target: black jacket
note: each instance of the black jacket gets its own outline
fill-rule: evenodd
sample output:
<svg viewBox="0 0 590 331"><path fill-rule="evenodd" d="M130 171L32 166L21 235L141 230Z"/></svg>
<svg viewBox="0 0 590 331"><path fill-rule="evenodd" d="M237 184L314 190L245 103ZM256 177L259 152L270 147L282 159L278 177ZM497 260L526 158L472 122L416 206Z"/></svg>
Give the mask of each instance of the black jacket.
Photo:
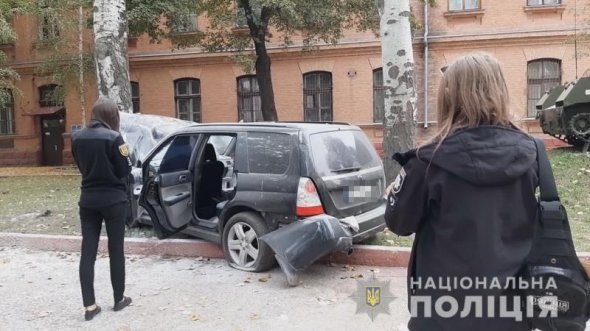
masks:
<svg viewBox="0 0 590 331"><path fill-rule="evenodd" d="M409 330L450 330L457 331L470 330L489 331L530 330L525 322L519 323L512 319L474 318L475 307L471 307L471 315L464 318L443 319L434 314L434 304L437 298L450 295L457 299L461 312L467 295L495 296L497 317L499 297L508 294L505 290L490 289L494 276L501 282L504 289L506 279L516 276L531 248L536 216L536 205L535 191L538 184L535 141L529 136L515 129L491 126L482 126L477 128L463 130L447 137L437 150L434 144L395 157L404 166L390 193L385 217L387 225L395 234L404 235L416 234L408 273L416 282L421 278L421 285L409 291L409 295L432 296L433 318L411 318ZM449 280L453 283L455 278L470 277L473 281L485 279L488 283L487 287L468 286L455 288L450 292L440 288L439 278L444 286ZM426 285L429 276L438 284L436 290Z"/></svg>
<svg viewBox="0 0 590 331"><path fill-rule="evenodd" d="M81 195L79 203L80 207L99 208L108 206L128 200L127 187L127 178L131 170L131 163L128 156L128 149L120 133L110 129L100 122L92 121L88 127L72 134L72 154L82 175Z"/></svg>

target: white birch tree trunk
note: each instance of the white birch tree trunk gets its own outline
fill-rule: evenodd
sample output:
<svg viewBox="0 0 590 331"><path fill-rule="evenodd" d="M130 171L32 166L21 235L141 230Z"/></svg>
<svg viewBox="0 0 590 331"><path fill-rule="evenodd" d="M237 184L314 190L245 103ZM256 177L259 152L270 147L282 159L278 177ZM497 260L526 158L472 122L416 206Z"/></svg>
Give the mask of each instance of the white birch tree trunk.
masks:
<svg viewBox="0 0 590 331"><path fill-rule="evenodd" d="M86 118L86 102L85 95L86 91L84 77L84 52L83 54L85 20L83 7L81 6L79 7L78 36L78 50L79 72L79 93L80 103L82 118L82 122L84 125L87 123Z"/></svg>
<svg viewBox="0 0 590 331"><path fill-rule="evenodd" d="M126 18L125 14L126 8L125 0L94 0L93 16L94 18L93 28L94 32L94 57L97 76L97 83L100 96L108 97L117 103L120 111L132 113L131 90L129 78L129 70L127 54L127 39L128 39Z"/></svg>
<svg viewBox="0 0 590 331"><path fill-rule="evenodd" d="M410 17L411 17L409 0L385 0L381 20L382 56L385 93L384 128L383 140L384 156L384 165L387 183L392 182L399 170L399 166L391 158L394 152L404 152L414 148L416 127L415 120L416 98L415 75L415 67L413 53Z"/></svg>

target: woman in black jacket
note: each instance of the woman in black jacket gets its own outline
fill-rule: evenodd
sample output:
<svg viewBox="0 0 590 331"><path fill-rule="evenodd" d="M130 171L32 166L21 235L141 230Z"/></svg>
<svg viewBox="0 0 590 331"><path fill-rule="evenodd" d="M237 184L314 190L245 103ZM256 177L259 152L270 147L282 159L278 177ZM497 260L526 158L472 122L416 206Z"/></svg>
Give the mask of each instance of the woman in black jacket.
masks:
<svg viewBox="0 0 590 331"><path fill-rule="evenodd" d="M128 200L126 179L131 170L131 163L128 156L129 152L128 148L119 132L119 112L116 104L112 101L105 98L100 98L93 107L91 121L88 126L72 135L72 154L82 175L81 195L79 201L82 237L81 257L79 271L86 320L91 320L102 309L96 305L94 293L94 269L102 223L104 219L107 232L111 279L114 295L114 310L120 310L131 304L131 298L124 296L125 280L124 234Z"/></svg>
<svg viewBox="0 0 590 331"><path fill-rule="evenodd" d="M417 150L393 156L404 167L389 189L385 222L394 233L404 236L416 233L408 273L409 304L412 315L409 325L409 330L495 331L530 330L523 312L514 305L514 299L520 300L510 292L518 282L515 278L532 246L536 205L535 192L538 181L535 143L531 137L517 129L510 121L508 90L499 64L491 55L477 53L465 56L448 66L441 83L438 102L439 120L438 132L432 140Z"/></svg>

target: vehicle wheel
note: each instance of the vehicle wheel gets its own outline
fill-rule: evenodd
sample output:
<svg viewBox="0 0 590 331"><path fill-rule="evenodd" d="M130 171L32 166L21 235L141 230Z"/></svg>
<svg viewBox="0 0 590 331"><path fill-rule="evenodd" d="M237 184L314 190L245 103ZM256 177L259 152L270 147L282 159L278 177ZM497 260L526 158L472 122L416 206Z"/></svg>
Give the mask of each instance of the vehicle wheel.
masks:
<svg viewBox="0 0 590 331"><path fill-rule="evenodd" d="M223 232L223 248L225 257L231 266L240 270L255 272L261 272L269 269L274 265L275 261L274 254L269 246L259 240L261 236L269 232L268 226L261 217L261 216L253 212L242 212L231 217L225 226Z"/></svg>

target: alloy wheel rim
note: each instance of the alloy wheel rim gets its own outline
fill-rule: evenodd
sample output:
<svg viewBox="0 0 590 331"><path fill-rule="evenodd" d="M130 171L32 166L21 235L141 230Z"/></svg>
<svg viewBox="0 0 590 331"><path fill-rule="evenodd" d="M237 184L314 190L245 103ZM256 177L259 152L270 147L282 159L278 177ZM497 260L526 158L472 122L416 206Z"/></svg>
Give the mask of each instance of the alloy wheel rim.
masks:
<svg viewBox="0 0 590 331"><path fill-rule="evenodd" d="M245 268L252 268L258 259L259 249L259 244L257 234L251 226L243 222L238 222L230 228L228 235L228 248L230 256L233 262L240 267Z"/></svg>

